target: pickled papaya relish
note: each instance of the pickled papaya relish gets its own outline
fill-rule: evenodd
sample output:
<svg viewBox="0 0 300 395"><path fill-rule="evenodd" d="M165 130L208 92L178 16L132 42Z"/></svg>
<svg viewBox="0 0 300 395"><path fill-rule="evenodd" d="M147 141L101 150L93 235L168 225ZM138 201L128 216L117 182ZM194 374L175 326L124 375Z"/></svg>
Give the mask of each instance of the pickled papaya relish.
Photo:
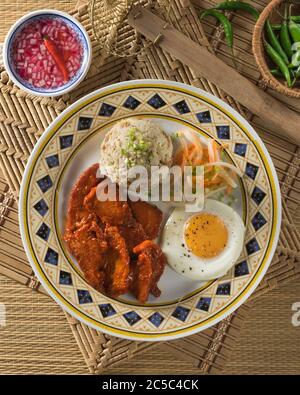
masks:
<svg viewBox="0 0 300 395"><path fill-rule="evenodd" d="M12 44L13 53L12 58L15 71L21 79L25 80L35 88L54 89L62 86L75 77L81 66L82 62L84 49L75 30L61 18L59 16L49 17L44 16L39 18L35 18L28 22L16 35Z"/></svg>

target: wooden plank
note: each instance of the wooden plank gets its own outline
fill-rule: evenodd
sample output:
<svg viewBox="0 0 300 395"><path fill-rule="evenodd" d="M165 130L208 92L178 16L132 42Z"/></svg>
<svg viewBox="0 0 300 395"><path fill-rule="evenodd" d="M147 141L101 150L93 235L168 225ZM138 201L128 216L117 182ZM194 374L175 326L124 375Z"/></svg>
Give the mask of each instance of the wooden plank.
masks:
<svg viewBox="0 0 300 395"><path fill-rule="evenodd" d="M136 6L131 11L128 17L128 22L147 38L168 52L183 63L187 65L196 72L203 76L226 92L251 111L270 124L277 130L287 135L294 141L300 144L300 135L299 130L300 120L300 116L260 89L251 82L210 52L206 48L201 46L148 10L142 7ZM282 119L286 120L283 125Z"/></svg>

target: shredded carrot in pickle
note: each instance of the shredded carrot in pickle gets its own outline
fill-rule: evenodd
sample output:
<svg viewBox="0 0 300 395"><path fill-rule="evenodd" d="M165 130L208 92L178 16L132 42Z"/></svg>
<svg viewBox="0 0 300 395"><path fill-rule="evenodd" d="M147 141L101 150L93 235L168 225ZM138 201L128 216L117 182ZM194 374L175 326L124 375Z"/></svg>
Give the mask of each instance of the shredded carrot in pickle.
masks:
<svg viewBox="0 0 300 395"><path fill-rule="evenodd" d="M184 166L189 165L195 166L206 165L212 162L212 166L206 166L204 173L204 188L214 187L213 188L226 184L226 193L230 194L235 184L232 178L234 174L232 170L221 168L214 165L215 162L222 162L221 157L221 153L225 146L220 146L215 140L211 139L208 143L207 147L203 147L201 143L198 139L192 138L193 142L187 142L184 137L180 134L179 139L181 146L175 155L174 163L184 168ZM192 177L194 185L197 181L197 177Z"/></svg>

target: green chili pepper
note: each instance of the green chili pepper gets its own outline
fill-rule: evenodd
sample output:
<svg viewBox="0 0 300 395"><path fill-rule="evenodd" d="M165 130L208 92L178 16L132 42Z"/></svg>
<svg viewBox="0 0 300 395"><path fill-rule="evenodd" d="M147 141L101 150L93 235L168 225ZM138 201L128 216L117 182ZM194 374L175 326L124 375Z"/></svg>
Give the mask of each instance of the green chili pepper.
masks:
<svg viewBox="0 0 300 395"><path fill-rule="evenodd" d="M295 52L292 57L291 62L288 66L290 69L295 68L297 68L299 66L300 62L300 52L299 50Z"/></svg>
<svg viewBox="0 0 300 395"><path fill-rule="evenodd" d="M256 8L255 8L251 5L250 4L238 1L226 1L218 4L215 8L219 10L230 11L236 11L240 10L244 11L253 16L257 19L259 18L259 13Z"/></svg>
<svg viewBox="0 0 300 395"><path fill-rule="evenodd" d="M298 23L300 23L300 16L291 16L290 19L295 22Z"/></svg>
<svg viewBox="0 0 300 395"><path fill-rule="evenodd" d="M288 13L287 6L285 6L285 16L281 26L280 35L280 42L282 47L289 59L291 58L293 54L292 47L292 43L290 38L288 25L287 18Z"/></svg>
<svg viewBox="0 0 300 395"><path fill-rule="evenodd" d="M275 34L272 28L269 20L267 20L266 23L266 30L268 38L269 38L270 44L273 48L280 56L286 64L289 64L289 60L286 54L282 48L280 43Z"/></svg>
<svg viewBox="0 0 300 395"><path fill-rule="evenodd" d="M294 42L300 42L300 25L291 20L290 19L288 26L290 34Z"/></svg>
<svg viewBox="0 0 300 395"><path fill-rule="evenodd" d="M296 70L292 71L293 80L292 83L292 87L294 86L296 82L298 82L300 75L300 66L298 66L298 68Z"/></svg>
<svg viewBox="0 0 300 395"><path fill-rule="evenodd" d="M291 87L291 77L290 72L285 62L280 55L269 43L265 41L265 46L267 54L268 54L273 62L277 65L285 79L286 79L288 86Z"/></svg>
<svg viewBox="0 0 300 395"><path fill-rule="evenodd" d="M225 35L228 46L232 49L233 45L233 31L231 22L230 22L226 16L219 12L214 9L208 9L201 14L200 18L202 19L206 17L207 16L212 16L216 18L222 25L224 30Z"/></svg>
<svg viewBox="0 0 300 395"><path fill-rule="evenodd" d="M300 66L296 66L298 67L294 70L291 70L291 73L294 78L292 85L294 85L294 84L300 77Z"/></svg>
<svg viewBox="0 0 300 395"><path fill-rule="evenodd" d="M296 66L292 63L291 62L288 66L289 69L294 69L298 66Z"/></svg>
<svg viewBox="0 0 300 395"><path fill-rule="evenodd" d="M282 74L280 70L278 69L271 69L270 71L273 76L278 77L282 77Z"/></svg>
<svg viewBox="0 0 300 395"><path fill-rule="evenodd" d="M272 30L275 31L280 31L282 26L282 24L278 24L280 23L276 24L271 24Z"/></svg>
<svg viewBox="0 0 300 395"><path fill-rule="evenodd" d="M282 25L280 32L280 40L282 47L289 58L291 58L293 54L292 47L292 43L290 38L289 33L287 22L284 22Z"/></svg>

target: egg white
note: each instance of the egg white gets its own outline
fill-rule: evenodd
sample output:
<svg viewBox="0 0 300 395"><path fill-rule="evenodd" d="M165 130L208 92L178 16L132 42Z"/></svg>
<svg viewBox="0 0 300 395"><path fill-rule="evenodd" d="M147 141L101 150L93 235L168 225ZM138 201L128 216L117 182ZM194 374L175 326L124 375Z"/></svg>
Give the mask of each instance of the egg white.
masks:
<svg viewBox="0 0 300 395"><path fill-rule="evenodd" d="M169 218L163 230L161 244L162 251L167 255L168 263L176 272L193 280L202 281L206 281L218 278L226 274L231 267L236 263L242 251L244 243L245 226L241 217L232 208L225 204L216 200L208 199L205 202L205 206L201 213L206 213L218 216L224 223L228 232L228 240L226 246L220 254L211 258L202 258L193 254L186 245L184 238L184 231L186 223L188 219L198 214L196 213L185 212L184 207L174 209Z"/></svg>

